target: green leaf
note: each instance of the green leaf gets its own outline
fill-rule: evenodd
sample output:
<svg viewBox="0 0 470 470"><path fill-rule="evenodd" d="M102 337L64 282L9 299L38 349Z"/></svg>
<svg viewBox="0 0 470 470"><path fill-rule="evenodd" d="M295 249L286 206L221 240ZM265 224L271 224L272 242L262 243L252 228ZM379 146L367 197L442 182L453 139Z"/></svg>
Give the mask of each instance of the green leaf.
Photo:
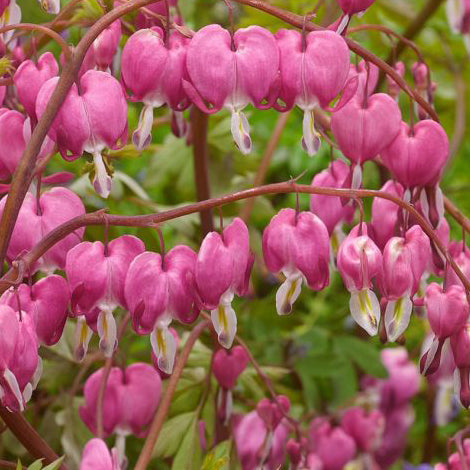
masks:
<svg viewBox="0 0 470 470"><path fill-rule="evenodd" d="M227 470L228 468L229 459L231 448L231 443L228 441L224 441L219 444L210 452L206 456L201 467L201 470Z"/></svg>
<svg viewBox="0 0 470 470"><path fill-rule="evenodd" d="M23 470L23 467L21 463L20 459L18 459L17 464L16 470Z"/></svg>
<svg viewBox="0 0 470 470"><path fill-rule="evenodd" d="M200 461L202 456L202 452L199 441L198 432L198 427L196 414L193 414L193 419L189 429L183 439L172 464L172 470L179 470L183 469L188 470L200 470Z"/></svg>
<svg viewBox="0 0 470 470"><path fill-rule="evenodd" d="M174 456L177 452L191 427L195 419L195 412L188 412L176 416L170 419L165 422L160 433L159 438L153 452L153 457L159 457L168 458Z"/></svg>
<svg viewBox="0 0 470 470"><path fill-rule="evenodd" d="M368 374L378 378L386 378L388 375L386 370L381 361L380 352L370 341L363 341L357 338L346 336L341 336L334 339L335 350L341 351L344 356L349 358L363 371Z"/></svg>
<svg viewBox="0 0 470 470"><path fill-rule="evenodd" d="M56 470L60 467L64 460L65 456L62 456L50 464L43 468L43 470Z"/></svg>
<svg viewBox="0 0 470 470"><path fill-rule="evenodd" d="M34 461L31 465L27 467L27 470L39 470L43 468L42 465L42 459L37 459L39 460Z"/></svg>

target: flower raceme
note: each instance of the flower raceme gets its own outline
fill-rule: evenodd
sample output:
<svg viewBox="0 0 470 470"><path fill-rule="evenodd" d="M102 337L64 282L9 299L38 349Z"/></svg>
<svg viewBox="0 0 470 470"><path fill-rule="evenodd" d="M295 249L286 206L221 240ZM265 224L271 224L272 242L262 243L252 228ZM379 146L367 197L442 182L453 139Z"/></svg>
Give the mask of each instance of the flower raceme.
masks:
<svg viewBox="0 0 470 470"><path fill-rule="evenodd" d="M173 319L185 323L191 323L199 316L199 305L196 298L195 289L195 269L197 254L187 246L179 245L173 248L167 253L162 255L147 251L136 257L130 264L125 283L125 298L132 320L134 330L141 335L150 334L151 343L159 368L167 374L171 374L173 367L176 352L177 342L169 327Z"/></svg>
<svg viewBox="0 0 470 470"><path fill-rule="evenodd" d="M274 38L270 32L258 26L253 26L238 30L232 35L217 24L205 26L194 35L188 47L186 65L190 80L183 80L184 89L194 104L204 112L214 113L225 107L232 113L231 124L232 135L237 146L244 155L250 153L252 145L249 124L243 110L250 103L261 109L271 107L277 96L280 84L279 75L279 49Z"/></svg>
<svg viewBox="0 0 470 470"><path fill-rule="evenodd" d="M78 316L76 339L76 354L78 359L82 359L86 353L89 341L92 333L89 328L97 330L100 340L100 348L107 357L111 357L117 344L117 331L113 312L118 306L127 307L124 293L125 281L129 266L134 259L145 250L143 242L134 236L125 235L115 239L105 245L101 242L82 242L68 252L65 269L71 293L71 301L73 313Z"/></svg>
<svg viewBox="0 0 470 470"><path fill-rule="evenodd" d="M292 209L283 209L273 217L263 233L262 244L264 260L269 271L273 273L282 272L286 279L277 291L276 298L276 310L279 315L285 315L291 313L293 304L300 295L301 287L303 280L312 290L320 291L329 284L329 269L328 265L330 254L328 231L321 219L310 212L297 212Z"/></svg>
<svg viewBox="0 0 470 470"><path fill-rule="evenodd" d="M234 310L231 305L235 294L241 297L248 293L249 279L255 256L250 252L248 227L240 218L235 218L230 225L224 228L221 234L214 232L207 234L202 243L198 254L195 269L195 278L197 294L203 307L211 310L212 323L218 336L219 343L226 348L231 348L237 329L237 318Z"/></svg>
<svg viewBox="0 0 470 470"><path fill-rule="evenodd" d="M346 287L351 294L350 305L350 311L355 321L372 336L377 334L380 318L380 305L376 295L372 289L372 279L379 279L382 274L382 254L378 247L368 235L367 227L364 223L353 228L340 246L337 257L337 267Z"/></svg>
<svg viewBox="0 0 470 470"><path fill-rule="evenodd" d="M141 150L150 144L151 138L151 133L153 122L153 109L167 104L175 114L177 122L183 122L182 111L191 104L183 88L183 79L187 79L186 65L186 57L189 40L176 31L171 33L167 39L162 29L158 27L143 29L138 31L130 37L123 49L121 61L122 80L133 101L142 101L144 106L140 115L138 127L133 135L133 141L137 149Z"/></svg>
<svg viewBox="0 0 470 470"><path fill-rule="evenodd" d="M80 79L80 91L77 84L73 84L66 98L54 120L48 134L51 139L57 144L62 157L68 160L73 160L79 157L85 152L92 154L95 168L93 183L96 192L103 197L108 197L111 189L111 179L103 159L102 153L105 148L113 149L120 145L124 145L127 139L127 103L120 83L111 75L102 71L89 70ZM58 77L54 77L45 82L39 92L36 102L36 113L39 119L42 115L57 85Z"/></svg>

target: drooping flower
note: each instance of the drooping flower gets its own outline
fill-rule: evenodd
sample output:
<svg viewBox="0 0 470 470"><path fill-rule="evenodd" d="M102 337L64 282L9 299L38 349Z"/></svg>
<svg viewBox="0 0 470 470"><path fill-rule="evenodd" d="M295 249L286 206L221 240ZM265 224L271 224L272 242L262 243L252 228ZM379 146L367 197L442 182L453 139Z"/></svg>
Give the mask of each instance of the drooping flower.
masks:
<svg viewBox="0 0 470 470"><path fill-rule="evenodd" d="M470 52L470 4L468 0L447 0L446 5L446 9L448 21L451 28L456 34L463 34L466 47Z"/></svg>
<svg viewBox="0 0 470 470"><path fill-rule="evenodd" d="M186 57L188 46L190 41L178 32L172 32L166 42L163 30L157 26L151 29L143 29L138 31L131 36L124 47L121 62L122 79L125 86L130 93L132 100L144 102L144 106L140 115L138 127L133 135L133 143L140 151L150 143L153 120L153 109L167 104L181 119L181 112L188 107L190 103L183 88L183 78L187 78L186 65Z"/></svg>
<svg viewBox="0 0 470 470"><path fill-rule="evenodd" d="M420 364L422 372L428 375L436 371L439 366L442 348L445 340L456 333L465 323L468 317L470 310L466 295L465 289L459 285L454 285L449 287L445 290L438 284L434 282L427 287L424 300L428 319L432 330L435 336L429 350L422 356Z"/></svg>
<svg viewBox="0 0 470 470"><path fill-rule="evenodd" d="M368 413L362 408L358 407L352 407L345 411L341 418L341 427L347 434L353 438L358 448L363 452L367 453L375 450L380 445L385 424L385 419L382 413L378 410L373 410Z"/></svg>
<svg viewBox="0 0 470 470"><path fill-rule="evenodd" d="M70 298L70 291L67 282L63 277L56 275L50 275L39 280L31 286L24 284L11 288L3 294L0 299L0 303L10 306L17 312L22 311L29 315L33 320L37 336L41 343L50 346L57 343L62 335L67 317L67 309Z"/></svg>
<svg viewBox="0 0 470 470"><path fill-rule="evenodd" d="M183 82L185 91L193 103L205 113L214 113L225 107L232 113L231 128L234 141L243 154L250 153L252 144L249 132L249 124L243 110L249 103L259 108L270 107L277 96L279 85L279 50L275 39L269 31L258 26L253 26L237 30L233 36L219 25L213 24L205 27L198 31L191 40L188 48L186 64L190 80Z"/></svg>
<svg viewBox="0 0 470 470"><path fill-rule="evenodd" d="M105 246L101 241L93 242L82 242L70 250L67 255L65 271L72 295L72 308L75 315L82 316L77 324L78 331L77 335L78 341L76 353L79 359L83 358L86 352L91 333L87 330L86 323L89 327L97 329L100 340L100 348L107 357L111 357L117 343L117 332L113 312L118 306L127 307L124 293L125 281L131 262L141 253L145 250L143 242L136 237L126 235L115 239Z"/></svg>
<svg viewBox="0 0 470 470"><path fill-rule="evenodd" d="M463 245L463 242L451 242L448 249L450 253L457 265L466 277L470 279L470 251L466 245ZM447 286L453 285L455 284L462 285L462 282L453 269L448 269L446 275L446 280Z"/></svg>
<svg viewBox="0 0 470 470"><path fill-rule="evenodd" d="M302 145L305 151L311 156L317 153L320 145L320 137L314 126L314 110L318 107L326 108L332 100L336 98L345 86L348 77L350 61L348 48L343 38L332 31L321 31L311 32L305 35L297 31L281 29L275 35L280 53L280 63L281 85L279 96L284 105L278 109L287 110L296 105L304 112ZM345 99L350 99L349 94Z"/></svg>
<svg viewBox="0 0 470 470"><path fill-rule="evenodd" d="M112 449L110 453L105 443L102 439L94 438L87 442L86 446L84 447L80 463L79 470L120 470L119 460L116 449Z"/></svg>
<svg viewBox="0 0 470 470"><path fill-rule="evenodd" d="M234 388L237 379L246 367L249 361L248 355L242 346L235 346L229 351L224 349L220 349L215 353L212 365L214 375L219 385L225 389L230 390Z"/></svg>
<svg viewBox="0 0 470 470"><path fill-rule="evenodd" d="M36 119L36 98L43 84L49 79L58 75L58 64L51 52L46 52L40 56L36 63L31 60L27 60L23 61L16 71L13 78L17 93L18 99L25 109L27 113L32 119Z"/></svg>
<svg viewBox="0 0 470 470"><path fill-rule="evenodd" d="M460 398L462 405L467 409L470 405L470 325L468 322L458 328L456 331L451 337L450 341L455 365L457 368L456 372L458 380L457 382L458 386L456 391Z"/></svg>
<svg viewBox="0 0 470 470"><path fill-rule="evenodd" d="M85 209L81 200L76 194L65 188L56 187L43 193L38 200L31 193L27 193L19 213L7 252L7 258L10 263L22 254L31 250L41 239L58 226L73 218L85 214ZM48 250L31 268L31 274L39 270L49 273L57 269L64 269L67 252L82 240L84 228L80 228L64 238ZM0 202L0 214L2 213L8 196L5 196Z"/></svg>
<svg viewBox="0 0 470 470"><path fill-rule="evenodd" d="M344 15L339 25L337 30L338 34L342 34L342 33L349 23L352 15L356 14L361 15L373 4L375 0L337 0L339 5L343 11Z"/></svg>
<svg viewBox="0 0 470 470"><path fill-rule="evenodd" d="M381 93L377 93L363 99L353 99L341 109L333 114L331 120L331 129L340 150L355 166L352 187L359 188L362 179L361 168L363 163L376 157L386 148L390 145L400 131L401 113L396 101L388 95Z"/></svg>
<svg viewBox="0 0 470 470"><path fill-rule="evenodd" d="M400 132L393 141L381 154L384 163L390 170L396 179L407 189L423 186L431 186L436 184L440 178L449 154L449 144L447 136L441 125L433 120L423 120L410 128L406 123L402 122Z"/></svg>
<svg viewBox="0 0 470 470"><path fill-rule="evenodd" d="M430 240L418 224L408 230L404 237L393 237L386 244L383 254L383 272L380 281L381 289L387 302L384 321L388 340L392 342L397 340L400 335L405 331L409 323L413 307L412 299L419 287L421 279L431 259Z"/></svg>
<svg viewBox="0 0 470 470"><path fill-rule="evenodd" d="M291 313L293 304L300 294L303 280L312 290L319 291L326 287L329 282L329 240L328 231L321 219L310 212L302 212L298 213L292 209L282 209L277 215L273 217L263 233L262 243L264 260L269 271L273 273L283 272L286 279L277 291L276 298L276 308L279 315L285 315Z"/></svg>
<svg viewBox="0 0 470 470"><path fill-rule="evenodd" d="M393 78L387 75L387 88L388 94L398 101L399 96L401 91L400 87ZM404 78L405 72L405 65L402 61L397 61L393 67L395 71L400 77Z"/></svg>
<svg viewBox="0 0 470 470"><path fill-rule="evenodd" d="M346 205L342 204L340 197L317 194L310 195L310 210L322 220L327 228L330 235L331 236L338 225L342 222L351 223L354 213L354 208L351 204ZM350 174L349 166L341 160L336 160L331 163L327 169L315 175L311 183L312 187L343 188Z"/></svg>
<svg viewBox="0 0 470 470"><path fill-rule="evenodd" d="M372 289L372 279L381 277L382 271L382 254L368 234L366 224L361 224L353 228L340 246L337 257L337 266L346 287L351 294L350 307L351 314L356 322L372 336L377 334L380 317L380 307L378 299Z"/></svg>
<svg viewBox="0 0 470 470"><path fill-rule="evenodd" d="M116 148L119 144L123 145L127 139L127 103L120 83L111 75L102 71L89 70L80 79L80 91L74 82L65 100L55 118L48 134L50 138L56 142L62 157L68 160L73 160L79 157L85 152L92 154L95 168L95 174L93 182L95 191L103 197L108 197L112 182L103 159L102 153L105 148ZM58 77L54 77L45 82L38 95L36 103L36 112L39 119L41 117L57 85Z"/></svg>
<svg viewBox="0 0 470 470"><path fill-rule="evenodd" d="M255 258L250 251L248 227L240 218L235 218L232 223L223 230L222 234L211 232L203 239L198 255L195 270L195 278L197 291L203 306L211 311L211 319L218 336L219 343L226 348L230 348L236 333L237 321L235 312L231 305L235 294L241 297L247 294L252 266Z"/></svg>
<svg viewBox="0 0 470 470"><path fill-rule="evenodd" d="M378 82L379 78L379 68L375 64L362 60L357 64L351 64L349 72L349 78L358 77L358 83L357 90L355 95L358 99L363 100L365 95L369 96L373 94Z"/></svg>
<svg viewBox="0 0 470 470"><path fill-rule="evenodd" d="M118 48L121 37L121 20L116 20L101 32L92 44L94 61L99 70L106 71L111 67L113 60Z"/></svg>
<svg viewBox="0 0 470 470"><path fill-rule="evenodd" d="M383 198L375 197L372 203L372 209L370 229L371 229L371 236L379 248L382 250L390 239L398 234L399 213L400 209L398 205L393 202ZM400 183L389 179L379 191L401 198L403 198L404 190Z"/></svg>
<svg viewBox="0 0 470 470"><path fill-rule="evenodd" d="M187 246L179 245L163 255L151 252L145 252L134 259L129 268L125 284L125 296L134 329L139 334L150 334L152 349L157 358L159 369L168 374L172 373L177 344L176 340L169 327L173 319L185 323L192 323L197 317L199 313L199 306L196 301L194 281L197 254Z"/></svg>
<svg viewBox="0 0 470 470"><path fill-rule="evenodd" d="M103 428L105 437L114 433L121 435L133 434L139 437L144 437L159 403L161 392L161 379L159 374L151 365L143 363L135 363L123 369L112 366L103 396ZM80 417L92 432L96 434L97 404L98 396L104 370L102 367L90 376L85 383L84 392L85 403L79 410Z"/></svg>
<svg viewBox="0 0 470 470"><path fill-rule="evenodd" d="M4 27L20 23L22 15L21 10L19 6L16 2L16 0L9 0L2 5L3 9L0 7L0 27ZM16 44L16 40L11 40L13 35L15 31L13 30L0 34L0 39L6 44L8 44L9 48L13 48Z"/></svg>

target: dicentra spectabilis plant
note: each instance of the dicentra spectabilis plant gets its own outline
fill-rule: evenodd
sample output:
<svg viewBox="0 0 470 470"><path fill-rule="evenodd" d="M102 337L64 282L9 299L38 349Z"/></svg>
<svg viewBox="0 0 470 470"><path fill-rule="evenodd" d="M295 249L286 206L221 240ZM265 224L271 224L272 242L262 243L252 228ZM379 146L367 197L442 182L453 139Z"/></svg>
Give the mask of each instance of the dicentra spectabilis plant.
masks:
<svg viewBox="0 0 470 470"><path fill-rule="evenodd" d="M308 470L465 470L470 464L469 428L463 428L470 403L470 255L465 233L470 231L465 202L468 169L464 159L467 74L462 43L446 34L440 1L333 0L312 5L251 0L220 0L209 2L166 0L43 1L22 3L25 19L46 17L44 24L20 23L21 11L15 0L0 0L0 195L0 265L4 268L0 281L0 415L3 425L1 467L73 470L177 469ZM470 3L466 0L447 0L448 21L455 32L470 38ZM403 16L410 23L403 37L392 28ZM29 454L13 445L11 433ZM150 251L158 235L160 251Z"/></svg>

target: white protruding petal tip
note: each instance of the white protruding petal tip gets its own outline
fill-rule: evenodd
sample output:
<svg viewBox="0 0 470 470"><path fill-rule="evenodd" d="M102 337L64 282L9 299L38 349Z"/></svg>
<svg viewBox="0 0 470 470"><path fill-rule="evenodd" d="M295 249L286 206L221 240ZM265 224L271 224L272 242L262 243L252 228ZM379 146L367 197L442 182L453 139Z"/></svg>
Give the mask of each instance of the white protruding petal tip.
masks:
<svg viewBox="0 0 470 470"><path fill-rule="evenodd" d="M99 346L105 357L112 357L117 345L117 330L116 323L111 311L101 311L98 317L97 326L98 334L100 339Z"/></svg>
<svg viewBox="0 0 470 470"><path fill-rule="evenodd" d="M427 353L426 359L422 372L422 374L426 375L427 370L428 370L432 363L436 355L439 345L439 341L437 337L434 337L434 338L429 349L425 352L425 354Z"/></svg>
<svg viewBox="0 0 470 470"><path fill-rule="evenodd" d="M388 341L395 342L404 332L408 326L412 312L413 304L409 297L404 297L397 300L388 302L387 305L384 319L385 321L385 325Z"/></svg>
<svg viewBox="0 0 470 470"><path fill-rule="evenodd" d="M18 403L20 411L24 411L24 405L25 405L23 396L20 389L17 379L13 372L7 369L3 372L3 376L11 391L15 397Z"/></svg>
<svg viewBox="0 0 470 470"><path fill-rule="evenodd" d="M356 164L354 167L353 172L351 185L351 189L358 189L361 187L362 183L362 168L360 164Z"/></svg>
<svg viewBox="0 0 470 470"><path fill-rule="evenodd" d="M252 143L250 135L250 127L247 119L244 113L240 111L233 111L231 118L231 127L232 135L237 146L242 154L246 155L250 153L252 148Z"/></svg>
<svg viewBox="0 0 470 470"><path fill-rule="evenodd" d="M377 335L380 318L380 305L376 295L372 290L365 289L360 291L352 292L350 302L350 310L353 317L357 324L363 328L371 337Z"/></svg>
<svg viewBox="0 0 470 470"><path fill-rule="evenodd" d="M321 146L321 141L319 133L315 130L315 123L314 110L304 110L303 125L303 129L302 146L305 152L310 156L316 155L319 150Z"/></svg>
<svg viewBox="0 0 470 470"><path fill-rule="evenodd" d="M75 347L74 351L75 359L80 362L85 356L87 352L89 343L92 336L93 332L87 325L86 320L84 316L80 316L77 320L76 328L75 333Z"/></svg>
<svg viewBox="0 0 470 470"><path fill-rule="evenodd" d="M229 349L232 345L237 329L237 318L235 312L229 303L222 303L215 309L211 311L211 319L215 330L218 336L218 341L224 348Z"/></svg>
<svg viewBox="0 0 470 470"><path fill-rule="evenodd" d="M152 348L157 360L158 366L161 371L169 375L173 370L177 347L175 338L168 328L167 326L161 327L157 326L153 331L150 336Z"/></svg>
<svg viewBox="0 0 470 470"><path fill-rule="evenodd" d="M338 26L337 30L337 34L342 34L344 30L347 26L349 22L350 18L349 15L344 15L341 21Z"/></svg>
<svg viewBox="0 0 470 470"><path fill-rule="evenodd" d="M112 185L112 180L108 173L101 154L97 152L93 154L94 165L95 167L95 176L93 181L93 185L95 190L97 194L104 198L108 197L110 193Z"/></svg>
<svg viewBox="0 0 470 470"><path fill-rule="evenodd" d="M151 134L153 125L153 107L149 105L145 105L142 109L140 114L139 121L137 129L133 132L132 139L133 143L137 150L141 151L142 150L150 145L152 138Z"/></svg>
<svg viewBox="0 0 470 470"><path fill-rule="evenodd" d="M293 305L299 296L301 291L302 282L302 278L299 273L291 276L287 276L286 280L282 283L278 290L276 294L276 308L278 315L287 315L291 313Z"/></svg>

